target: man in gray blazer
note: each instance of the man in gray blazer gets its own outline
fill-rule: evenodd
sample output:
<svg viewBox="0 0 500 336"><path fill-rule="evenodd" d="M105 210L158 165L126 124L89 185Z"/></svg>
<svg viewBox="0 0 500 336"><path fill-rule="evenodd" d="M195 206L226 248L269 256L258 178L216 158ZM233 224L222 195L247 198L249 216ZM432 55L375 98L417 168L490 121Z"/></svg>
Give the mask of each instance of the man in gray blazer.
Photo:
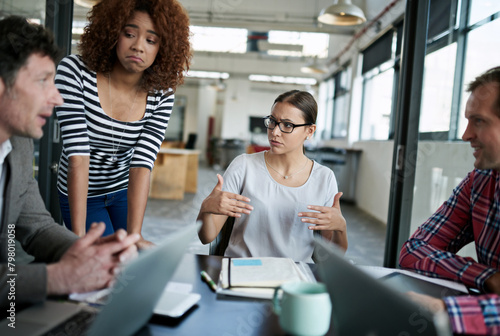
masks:
<svg viewBox="0 0 500 336"><path fill-rule="evenodd" d="M42 301L49 295L58 295L95 290L109 285L117 274L121 263L137 254L136 245L139 235L129 235L123 230L105 238L100 237L104 231L104 225L96 223L81 240L64 227L56 223L46 210L40 195L37 183L33 176L33 143L31 138L40 138L43 134L42 128L55 106L64 103L54 84L55 65L58 55L52 36L41 26L28 23L25 19L18 17L8 17L0 21L0 306L13 313L20 305ZM15 240L19 241L25 250L35 257L35 262L27 265L16 264Z"/></svg>

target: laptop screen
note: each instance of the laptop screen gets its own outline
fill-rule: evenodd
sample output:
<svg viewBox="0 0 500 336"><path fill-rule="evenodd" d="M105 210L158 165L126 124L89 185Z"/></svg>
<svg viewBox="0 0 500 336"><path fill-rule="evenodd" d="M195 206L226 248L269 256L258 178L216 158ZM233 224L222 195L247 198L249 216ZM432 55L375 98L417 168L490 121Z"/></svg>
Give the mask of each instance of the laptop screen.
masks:
<svg viewBox="0 0 500 336"><path fill-rule="evenodd" d="M315 238L315 258L317 262L320 279L327 287L332 303L332 323L334 335L451 335L447 314L433 315L412 301L403 294L394 290L387 285L375 279L347 261L337 247L321 238Z"/></svg>
<svg viewBox="0 0 500 336"><path fill-rule="evenodd" d="M397 272L395 272L378 279L392 288L400 292L404 293L411 291L418 293L432 296L436 298L442 298L448 296L464 295L465 293L459 291L454 289L427 281L405 274Z"/></svg>

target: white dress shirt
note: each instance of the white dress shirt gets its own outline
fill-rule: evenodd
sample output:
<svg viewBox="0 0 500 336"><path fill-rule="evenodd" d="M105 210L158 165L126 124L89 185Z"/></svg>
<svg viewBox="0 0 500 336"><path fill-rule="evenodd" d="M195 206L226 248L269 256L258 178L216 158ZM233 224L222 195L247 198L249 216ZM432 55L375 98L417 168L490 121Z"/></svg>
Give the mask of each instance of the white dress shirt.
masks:
<svg viewBox="0 0 500 336"><path fill-rule="evenodd" d="M9 139L1 144L0 145L0 223L2 218L3 213L4 197L5 192L6 178L5 159L12 149L12 145Z"/></svg>

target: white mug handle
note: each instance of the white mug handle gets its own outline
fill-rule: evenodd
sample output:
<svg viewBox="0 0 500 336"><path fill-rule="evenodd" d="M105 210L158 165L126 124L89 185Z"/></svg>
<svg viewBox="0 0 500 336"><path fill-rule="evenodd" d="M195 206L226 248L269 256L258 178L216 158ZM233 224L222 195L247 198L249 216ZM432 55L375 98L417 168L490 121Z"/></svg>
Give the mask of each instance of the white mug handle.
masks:
<svg viewBox="0 0 500 336"><path fill-rule="evenodd" d="M278 293L281 289L281 286L275 288L273 298L273 310L275 314L280 315L281 311L281 303L278 297Z"/></svg>

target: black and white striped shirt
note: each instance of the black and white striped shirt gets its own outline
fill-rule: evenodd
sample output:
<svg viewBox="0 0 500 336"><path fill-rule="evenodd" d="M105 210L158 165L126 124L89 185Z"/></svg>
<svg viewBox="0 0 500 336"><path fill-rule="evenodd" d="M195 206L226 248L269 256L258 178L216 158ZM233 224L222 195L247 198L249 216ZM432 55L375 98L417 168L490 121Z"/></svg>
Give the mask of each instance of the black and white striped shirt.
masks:
<svg viewBox="0 0 500 336"><path fill-rule="evenodd" d="M103 110L100 104L97 89L96 73L88 69L78 55L71 55L64 58L58 66L55 82L64 100L64 104L56 108L56 114L59 122L63 144L63 151L60 159L57 186L59 191L67 196L68 159L72 155L90 156L88 197L105 195L111 192L127 189L129 176L129 168L140 167L152 169L167 127L174 101L174 95L170 92L156 91L148 95L145 114L141 120L128 122L119 121L108 116Z"/></svg>

